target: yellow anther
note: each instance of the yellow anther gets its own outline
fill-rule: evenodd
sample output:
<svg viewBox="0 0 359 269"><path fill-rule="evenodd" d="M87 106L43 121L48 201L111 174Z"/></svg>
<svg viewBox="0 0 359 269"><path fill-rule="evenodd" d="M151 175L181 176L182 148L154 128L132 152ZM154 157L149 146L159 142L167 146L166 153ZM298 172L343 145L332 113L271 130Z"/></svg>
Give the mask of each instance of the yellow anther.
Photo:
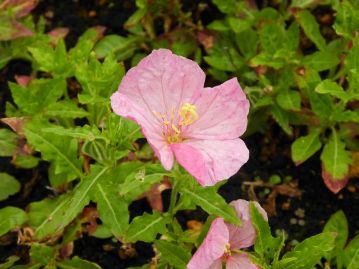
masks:
<svg viewBox="0 0 359 269"><path fill-rule="evenodd" d="M197 111L196 106L189 103L184 103L181 107L179 112L182 118L180 122L180 125L189 125L191 124L199 118Z"/></svg>

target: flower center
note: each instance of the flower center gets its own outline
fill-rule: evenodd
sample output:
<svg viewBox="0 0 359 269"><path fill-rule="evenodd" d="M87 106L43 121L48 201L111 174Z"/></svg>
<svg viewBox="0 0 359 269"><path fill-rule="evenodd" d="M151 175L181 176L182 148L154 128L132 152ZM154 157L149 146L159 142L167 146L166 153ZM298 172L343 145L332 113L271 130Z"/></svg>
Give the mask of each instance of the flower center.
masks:
<svg viewBox="0 0 359 269"><path fill-rule="evenodd" d="M221 257L222 259L222 261L226 262L229 258L231 255L231 250L230 245L228 242L225 246L225 248L223 256Z"/></svg>
<svg viewBox="0 0 359 269"><path fill-rule="evenodd" d="M196 106L192 104L188 103L184 103L176 113L174 107L171 111L171 116L168 120L167 116L156 111L153 111L153 114L160 120L162 127L162 131L164 136L166 140L169 144L182 142L184 138L183 137L183 131L185 126L188 126L195 122L199 117L198 115Z"/></svg>

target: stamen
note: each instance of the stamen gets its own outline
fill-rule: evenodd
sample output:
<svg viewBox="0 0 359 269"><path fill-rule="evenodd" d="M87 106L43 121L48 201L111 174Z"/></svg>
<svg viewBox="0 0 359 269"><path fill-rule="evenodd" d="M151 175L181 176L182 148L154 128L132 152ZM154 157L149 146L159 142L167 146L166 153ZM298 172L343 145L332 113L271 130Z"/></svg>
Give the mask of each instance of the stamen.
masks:
<svg viewBox="0 0 359 269"><path fill-rule="evenodd" d="M180 109L180 111L179 112L182 118L179 124L184 126L189 125L196 121L198 118L199 117L196 108L196 106L189 103L184 103Z"/></svg>

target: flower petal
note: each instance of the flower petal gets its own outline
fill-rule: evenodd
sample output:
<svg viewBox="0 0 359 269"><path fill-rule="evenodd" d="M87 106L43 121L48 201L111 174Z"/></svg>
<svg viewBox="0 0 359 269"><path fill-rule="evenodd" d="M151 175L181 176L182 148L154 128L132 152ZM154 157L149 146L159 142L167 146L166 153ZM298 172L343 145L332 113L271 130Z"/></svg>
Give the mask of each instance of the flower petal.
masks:
<svg viewBox="0 0 359 269"><path fill-rule="evenodd" d="M123 94L118 91L111 96L111 102L112 108L116 114L135 121L141 126L142 133L146 137L148 142L154 150L155 154L161 162L165 169L170 170L173 165L174 157L172 152L169 146L166 142L161 132L161 128L157 122L155 122L151 115L150 115L139 105L128 98Z"/></svg>
<svg viewBox="0 0 359 269"><path fill-rule="evenodd" d="M190 138L205 139L233 139L238 137L243 134L247 126L247 117L249 109L249 103L236 78L233 78L214 88L206 88L202 90L201 94L196 101L197 111L199 119L187 128L185 136Z"/></svg>
<svg viewBox="0 0 359 269"><path fill-rule="evenodd" d="M231 249L237 249L249 247L253 245L255 241L256 236L256 232L251 220L249 209L249 202L245 200L239 199L230 203L235 209L238 217L241 221L241 227L233 224L227 224L230 236L230 243ZM268 217L266 213L262 207L256 202L254 202L255 205L264 218L264 219L268 221Z"/></svg>
<svg viewBox="0 0 359 269"><path fill-rule="evenodd" d="M229 240L229 236L227 228L225 223L222 218L216 218L212 223L206 237L202 243L187 265L187 269L215 269L217 265L221 265L220 260L219 260L223 255L225 251L225 247ZM221 266L217 268L221 269Z"/></svg>
<svg viewBox="0 0 359 269"><path fill-rule="evenodd" d="M143 107L147 108L149 114L153 115L153 111L166 115L169 120L173 109L177 109L183 102L189 102L198 95L204 86L205 74L195 62L180 56L175 55L169 50L165 49L153 50L150 55L146 57L135 67L129 70L123 79L119 87L119 91L125 95L130 99L142 104Z"/></svg>
<svg viewBox="0 0 359 269"><path fill-rule="evenodd" d="M112 107L115 112L121 116L134 120L141 126L143 133L155 151L157 155L166 169L171 169L173 162L173 157L163 135L162 115L170 120L174 109L176 112L180 106L186 102L191 103L196 97L204 86L205 74L195 62L180 56L175 55L169 50L165 49L153 50L150 55L146 57L135 67L129 70L122 80L117 92L112 95L111 100Z"/></svg>
<svg viewBox="0 0 359 269"><path fill-rule="evenodd" d="M228 178L235 174L239 169L249 158L249 152L245 144L241 139L237 138L238 139L226 140L188 140L181 143L170 145L174 153L177 160L190 174L194 176L199 183L204 186L209 186L213 185L217 182Z"/></svg>
<svg viewBox="0 0 359 269"><path fill-rule="evenodd" d="M250 261L247 254L243 253L235 253L231 255L231 256L227 261L226 265L226 269L258 269L258 267Z"/></svg>

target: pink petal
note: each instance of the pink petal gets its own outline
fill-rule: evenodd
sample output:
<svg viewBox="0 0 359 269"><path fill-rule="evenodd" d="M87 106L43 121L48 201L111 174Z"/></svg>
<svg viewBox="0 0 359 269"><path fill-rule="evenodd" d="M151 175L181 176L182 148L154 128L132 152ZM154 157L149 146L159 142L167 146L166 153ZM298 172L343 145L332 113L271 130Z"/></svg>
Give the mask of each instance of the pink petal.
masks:
<svg viewBox="0 0 359 269"><path fill-rule="evenodd" d="M111 96L111 104L113 109L115 113L129 119L136 121L141 127L142 133L146 137L148 142L152 147L156 155L161 162L165 169L169 170L172 168L174 159L173 154L169 146L164 139L163 135L161 133L161 128L158 123L154 121L153 117L146 112L141 106L129 99L118 91Z"/></svg>
<svg viewBox="0 0 359 269"><path fill-rule="evenodd" d="M229 237L228 231L225 223L222 218L218 218L213 221L209 230L206 237L192 258L187 265L187 269L221 269L221 262L220 258L224 255L226 244L228 243Z"/></svg>
<svg viewBox="0 0 359 269"><path fill-rule="evenodd" d="M259 269L256 265L251 262L246 253L233 253L227 261L226 265L226 269Z"/></svg>
<svg viewBox="0 0 359 269"><path fill-rule="evenodd" d="M201 139L232 139L237 138L245 132L247 125L247 117L249 109L249 103L236 78L233 78L214 88L206 88L201 91L201 94L196 101L197 111L199 118L196 122L189 126L186 135L187 137Z"/></svg>
<svg viewBox="0 0 359 269"><path fill-rule="evenodd" d="M28 87L27 86L30 82L32 78L30 77L32 76L20 75L15 75L15 79L18 84L24 87Z"/></svg>
<svg viewBox="0 0 359 269"><path fill-rule="evenodd" d="M181 143L170 145L174 153L177 160L190 174L194 176L199 183L204 186L210 186L220 181L228 178L235 174L238 170L249 158L249 152L245 144L241 139L237 138L238 139L226 140L188 140Z"/></svg>
<svg viewBox="0 0 359 269"><path fill-rule="evenodd" d="M249 209L249 202L245 200L240 199L229 203L235 208L238 217L241 221L241 226L231 224L227 224L230 236L230 245L231 249L237 249L249 247L253 245L255 241L256 236L256 232L251 220ZM264 218L264 219L268 221L268 217L266 213L262 207L256 202L254 202L257 208Z"/></svg>
<svg viewBox="0 0 359 269"><path fill-rule="evenodd" d="M194 100L204 86L205 75L198 65L194 62L180 56L174 55L170 50L162 49L152 51L150 55L146 57L135 67L129 70L122 80L118 90L111 98L113 111L121 116L135 120L141 127L143 133L146 137L164 166L169 170L172 166L174 156L170 157L170 151L165 141L162 122L159 118L160 113L170 119L173 111L177 111L182 104L187 102L190 103Z"/></svg>

